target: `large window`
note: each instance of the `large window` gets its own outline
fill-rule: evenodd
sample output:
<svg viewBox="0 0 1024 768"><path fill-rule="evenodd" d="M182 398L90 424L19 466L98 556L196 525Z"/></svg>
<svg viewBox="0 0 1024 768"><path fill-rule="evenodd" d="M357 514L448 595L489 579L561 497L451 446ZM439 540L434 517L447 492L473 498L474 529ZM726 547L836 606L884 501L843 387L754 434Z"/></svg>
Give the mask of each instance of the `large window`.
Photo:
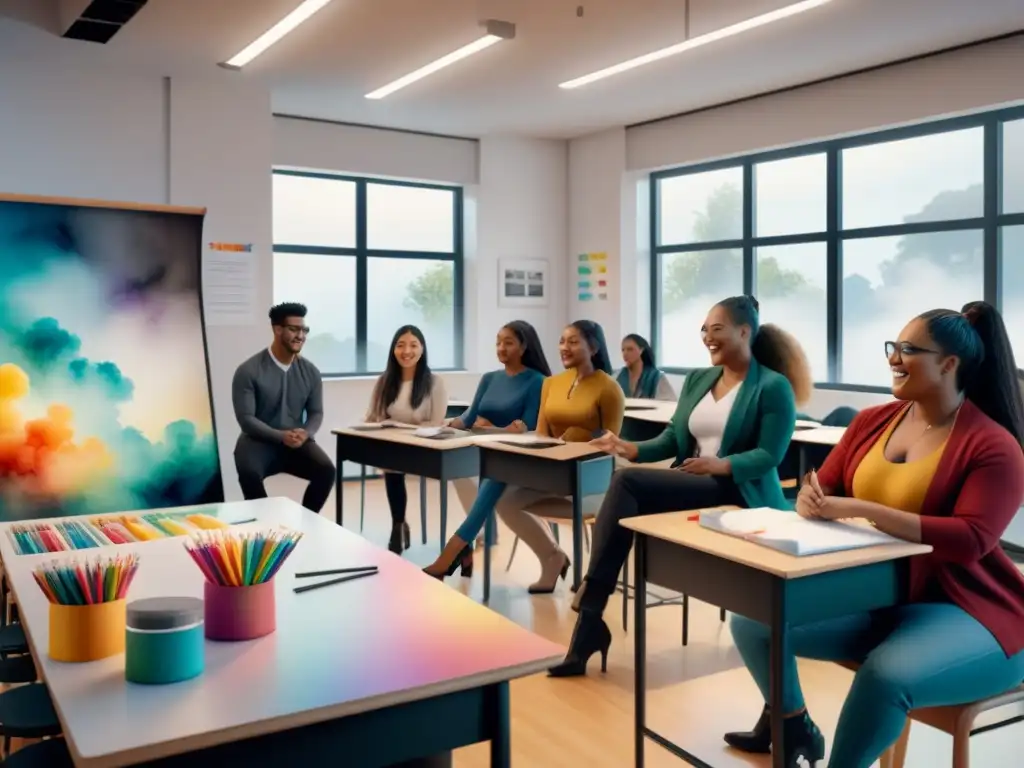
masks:
<svg viewBox="0 0 1024 768"><path fill-rule="evenodd" d="M393 332L404 323L418 325L427 339L430 367L445 370L462 366L462 193L460 188L275 170L273 180L274 302L297 301L306 304L311 331L304 353L326 375L375 373L384 369Z"/></svg>
<svg viewBox="0 0 1024 768"><path fill-rule="evenodd" d="M748 292L760 300L762 322L775 323L796 336L805 349L818 383L866 388L889 387L891 378L883 349L915 314L936 307L958 308L979 297L1002 308L1020 359L1024 355L1024 266L1024 112L1020 109L986 114L652 174L652 330L660 362L665 368L683 370L707 365L707 353L700 342L699 327L712 304L727 296Z"/></svg>

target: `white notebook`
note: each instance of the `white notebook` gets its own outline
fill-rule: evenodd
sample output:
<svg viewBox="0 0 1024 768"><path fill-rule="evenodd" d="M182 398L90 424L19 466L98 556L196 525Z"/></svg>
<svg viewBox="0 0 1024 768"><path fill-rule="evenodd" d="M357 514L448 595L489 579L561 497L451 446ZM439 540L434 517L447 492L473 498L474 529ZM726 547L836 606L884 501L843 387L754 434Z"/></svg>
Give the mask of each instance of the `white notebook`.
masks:
<svg viewBox="0 0 1024 768"><path fill-rule="evenodd" d="M821 521L804 519L794 512L763 508L726 511L714 510L700 513L700 525L730 535L736 536L796 556L814 555L873 546L905 542L873 528L844 521Z"/></svg>

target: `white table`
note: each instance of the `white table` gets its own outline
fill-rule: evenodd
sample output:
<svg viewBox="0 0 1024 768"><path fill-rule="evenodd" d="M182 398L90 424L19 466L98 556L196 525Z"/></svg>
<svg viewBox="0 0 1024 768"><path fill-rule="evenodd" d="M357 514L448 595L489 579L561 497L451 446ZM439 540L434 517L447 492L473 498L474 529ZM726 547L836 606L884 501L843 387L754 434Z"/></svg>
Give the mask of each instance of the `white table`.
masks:
<svg viewBox="0 0 1024 768"><path fill-rule="evenodd" d="M391 765L490 739L492 766L509 767L509 680L542 671L562 659L565 649L537 636L422 573L418 567L284 498L221 504L221 517L228 520L258 519L234 531L283 526L307 533L276 578L277 632L246 643L206 643L206 671L198 678L173 685L145 686L125 683L123 655L85 664L61 664L48 659L48 603L30 574L36 564L52 558L94 557L99 550L32 556L16 556L5 526L0 526L0 552L41 676L48 685L78 768L107 768L137 764L196 767L202 765L312 766L343 763L346 767ZM128 599L168 595L203 596L202 576L178 538L104 548L103 552L138 552L141 565ZM375 564L381 569L376 576L295 595L291 588L317 579L294 579L295 572Z"/></svg>
<svg viewBox="0 0 1024 768"><path fill-rule="evenodd" d="M799 472L798 477L802 479L808 468L807 463L806 448L810 445L826 446L833 447L839 443L846 431L846 427L833 427L819 426L812 429L796 430L791 440L799 445Z"/></svg>

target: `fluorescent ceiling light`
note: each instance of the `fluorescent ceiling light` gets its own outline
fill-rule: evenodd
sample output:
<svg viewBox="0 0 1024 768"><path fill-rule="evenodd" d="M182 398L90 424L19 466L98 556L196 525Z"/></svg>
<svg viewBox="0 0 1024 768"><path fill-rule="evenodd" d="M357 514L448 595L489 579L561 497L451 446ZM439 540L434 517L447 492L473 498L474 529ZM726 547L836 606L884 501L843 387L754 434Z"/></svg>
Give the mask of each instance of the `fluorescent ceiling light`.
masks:
<svg viewBox="0 0 1024 768"><path fill-rule="evenodd" d="M561 83L559 87L565 89L573 89L672 56L788 18L826 4L832 0L805 0L747 20L626 61L572 80Z"/></svg>
<svg viewBox="0 0 1024 768"><path fill-rule="evenodd" d="M249 63L287 35L331 2L331 0L304 0L296 8L266 32L233 57L221 65L227 68L239 69Z"/></svg>
<svg viewBox="0 0 1024 768"><path fill-rule="evenodd" d="M487 30L487 34L471 43L456 50L366 95L367 99L381 99L446 67L470 56L486 49L503 40L515 38L515 24L493 20L489 20L483 23Z"/></svg>

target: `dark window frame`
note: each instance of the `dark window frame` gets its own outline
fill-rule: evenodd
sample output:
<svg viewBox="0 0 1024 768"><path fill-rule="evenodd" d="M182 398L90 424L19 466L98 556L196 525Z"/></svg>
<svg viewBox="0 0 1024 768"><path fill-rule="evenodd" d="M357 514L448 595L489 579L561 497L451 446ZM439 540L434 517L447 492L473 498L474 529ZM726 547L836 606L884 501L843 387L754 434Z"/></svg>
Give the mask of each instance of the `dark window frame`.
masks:
<svg viewBox="0 0 1024 768"><path fill-rule="evenodd" d="M356 369L352 371L321 371L323 378L350 378L377 375L382 371L367 368L368 300L368 264L371 259L384 258L421 259L452 262L453 268L453 307L454 367L432 368L437 371L464 371L464 253L463 188L459 186L356 176L341 174L280 169L275 168L271 171L275 175L322 179L354 183L356 192L355 205L356 238L354 247L312 246L290 243L273 243L273 254L305 254L350 257L355 258L356 270ZM453 193L453 250L444 252L432 251L373 249L368 247L368 231L367 190L369 185L389 186L441 190Z"/></svg>
<svg viewBox="0 0 1024 768"><path fill-rule="evenodd" d="M846 240L962 230L980 230L983 234L984 300L1001 309L1000 231L1004 227L1024 224L1024 212L1002 212L1002 124L1024 119L1024 107L1015 107L912 125L653 172L649 178L650 220L649 224L651 343L658 354L661 350L661 257L666 254L713 250L727 248L741 251L743 260L743 292L756 295L756 248L768 246L826 242L826 283L828 380L814 385L820 389L886 393L889 388L841 382L842 340L842 243ZM842 150L951 132L972 128L983 128L983 216L970 218L850 229L842 229ZM671 178L736 167L743 169L743 237L737 240L663 245L659 243L659 181ZM824 153L826 157L826 231L781 236L755 237L754 167L760 163ZM668 368L668 372L686 374L695 368Z"/></svg>

